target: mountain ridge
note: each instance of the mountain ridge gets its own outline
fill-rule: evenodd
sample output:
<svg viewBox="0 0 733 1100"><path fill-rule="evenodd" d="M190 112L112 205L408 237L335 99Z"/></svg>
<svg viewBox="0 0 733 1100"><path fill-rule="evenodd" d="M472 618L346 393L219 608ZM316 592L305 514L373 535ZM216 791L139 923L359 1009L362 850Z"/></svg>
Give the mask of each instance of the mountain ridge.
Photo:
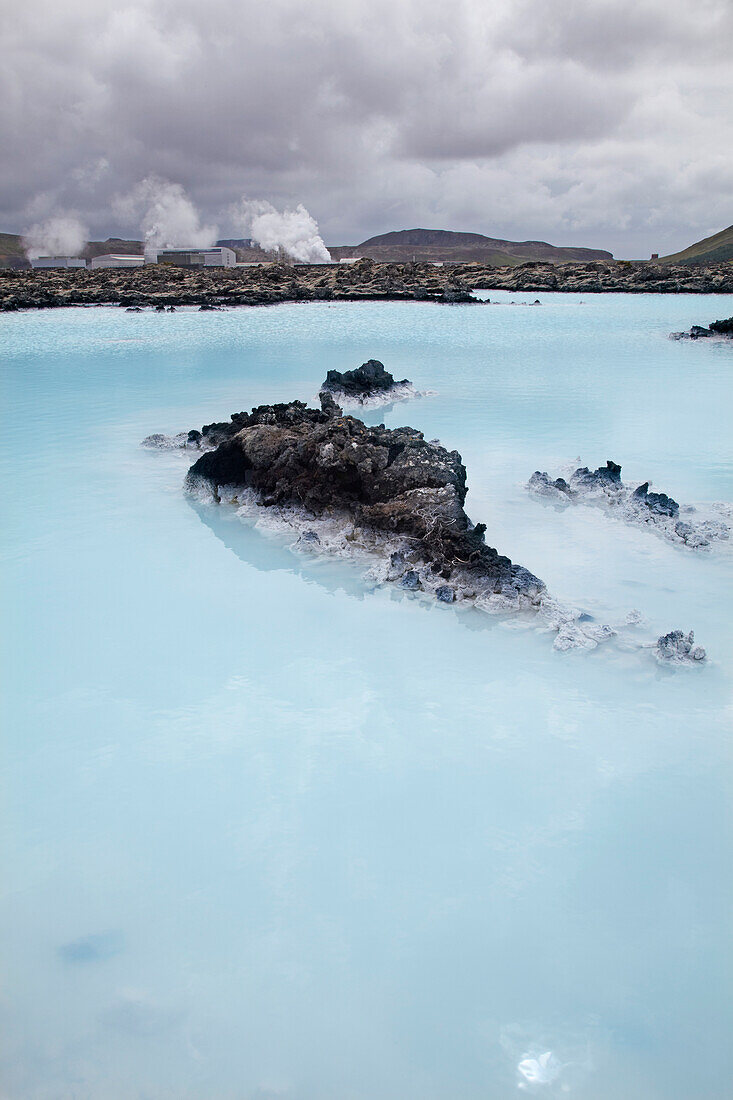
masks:
<svg viewBox="0 0 733 1100"><path fill-rule="evenodd" d="M535 261L556 262L613 261L613 254L607 250L568 246L556 246L543 241L526 241L520 242L488 237L479 233L418 228L393 231L371 237L357 246L329 246L329 250L335 259L355 257L368 258L385 262L403 262L411 260L441 262L478 262L495 266L515 266L521 263Z"/></svg>
<svg viewBox="0 0 733 1100"><path fill-rule="evenodd" d="M369 258L379 262L409 262L413 260L455 263L477 262L490 267L515 267L523 263L541 261L557 264L590 261L613 262L613 254L605 250L571 246L556 246L544 241L528 240L520 242L488 237L480 233L435 229L417 228L391 231L373 236L356 245L340 245L328 246L333 259ZM661 257L657 262L664 264L701 264L733 261L733 225L672 254ZM144 242L110 237L103 241L88 241L81 253L87 259L105 253L142 254ZM29 267L21 234L0 233L0 267L19 268ZM247 242L233 239L224 243L236 248L238 259L254 262L267 262L273 258L256 247L240 247Z"/></svg>
<svg viewBox="0 0 733 1100"><path fill-rule="evenodd" d="M356 257L385 262L403 262L415 259L437 262L477 262L496 267L513 266L530 261L543 261L556 263L586 261L610 261L614 258L609 251L588 248L555 246L543 241L514 242L470 232L419 228L393 231L371 237L357 245L327 246L334 260ZM104 253L139 254L143 253L143 242L111 237L103 241L89 241L80 254L87 259ZM0 267L28 267L21 234L0 234ZM221 241L236 249L238 260L265 262L273 258L256 247L243 247L246 241L232 238Z"/></svg>

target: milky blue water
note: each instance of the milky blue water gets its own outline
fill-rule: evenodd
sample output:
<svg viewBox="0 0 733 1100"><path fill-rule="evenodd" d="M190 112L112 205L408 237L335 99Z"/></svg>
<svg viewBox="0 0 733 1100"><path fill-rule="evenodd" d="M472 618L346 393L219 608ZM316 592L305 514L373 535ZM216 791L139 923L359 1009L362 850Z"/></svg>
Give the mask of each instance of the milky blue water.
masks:
<svg viewBox="0 0 733 1100"><path fill-rule="evenodd" d="M558 511L527 496L522 485L535 468L552 470L578 456L593 467L609 458L683 501L733 500L732 398L733 343L671 343L666 334L733 313L732 297L550 295L494 295L497 305L444 307L418 303L308 304L220 313L130 314L110 307L1 316L3 547L3 1096L11 1100L160 1100L499 1100L519 1094L604 1100L714 1100L731 1095L731 698L733 641L730 549L695 555L584 507ZM182 495L182 460L137 446L150 432L186 429L265 401L312 398L328 368L348 369L373 356L434 395L380 413L389 426L408 423L460 450L469 470L468 514L487 523L489 542L545 579L553 593L609 621L641 611L640 642L674 627L693 628L710 657L701 668L662 669L647 650L557 654L547 633L366 585L357 566L299 556L220 509L195 507Z"/></svg>

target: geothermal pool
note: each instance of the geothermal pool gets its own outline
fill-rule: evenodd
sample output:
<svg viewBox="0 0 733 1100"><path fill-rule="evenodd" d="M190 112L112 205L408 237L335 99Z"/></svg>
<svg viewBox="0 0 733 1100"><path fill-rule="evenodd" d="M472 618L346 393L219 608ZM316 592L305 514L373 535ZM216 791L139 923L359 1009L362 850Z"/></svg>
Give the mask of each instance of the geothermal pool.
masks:
<svg viewBox="0 0 733 1100"><path fill-rule="evenodd" d="M4 946L2 1094L10 1100L212 1100L495 1100L522 1094L590 1100L724 1100L731 1082L732 795L731 732L733 546L695 554L584 506L560 510L529 497L523 486L533 470L617 460L625 480L647 480L682 502L733 501L733 342L670 342L668 333L733 313L730 297L550 295L492 294L496 306L439 306L419 303L301 304L218 313L130 314L110 308L2 315L4 711L1 934ZM649 650L604 646L592 652L556 653L551 635L506 620L367 585L354 564L294 554L284 541L249 528L224 508L194 506L182 493L183 457L139 448L144 435L191 428L265 401L313 398L328 369L351 369L371 356L434 395L373 413L389 426L410 424L462 452L469 476L468 514L488 525L487 541L543 578L554 594L611 623L640 611L639 642L673 628L692 629L709 655L702 667L661 667Z"/></svg>

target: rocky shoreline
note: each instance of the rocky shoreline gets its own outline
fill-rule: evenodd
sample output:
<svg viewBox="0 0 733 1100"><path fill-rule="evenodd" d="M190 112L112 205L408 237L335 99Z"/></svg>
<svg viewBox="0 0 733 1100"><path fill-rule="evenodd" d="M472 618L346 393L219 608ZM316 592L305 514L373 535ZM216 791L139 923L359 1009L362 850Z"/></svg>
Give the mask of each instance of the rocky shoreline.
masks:
<svg viewBox="0 0 733 1100"><path fill-rule="evenodd" d="M733 263L702 265L663 265L620 262L593 262L556 265L536 261L515 267L493 268L474 263L440 267L427 263L379 263L365 259L352 264L294 266L278 263L238 268L187 268L153 264L131 269L0 269L0 311L112 304L131 309L163 309L181 306L211 308L266 305L297 301L415 300L448 304L463 303L481 304L472 296L472 289L495 289L535 293L558 291L590 293L628 292L637 293L733 293Z"/></svg>

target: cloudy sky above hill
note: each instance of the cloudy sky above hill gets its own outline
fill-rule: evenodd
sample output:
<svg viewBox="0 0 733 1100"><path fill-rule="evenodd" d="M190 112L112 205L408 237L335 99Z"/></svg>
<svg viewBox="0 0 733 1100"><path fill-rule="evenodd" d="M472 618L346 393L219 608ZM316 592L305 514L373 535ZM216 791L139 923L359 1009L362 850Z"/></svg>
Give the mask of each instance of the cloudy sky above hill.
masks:
<svg viewBox="0 0 733 1100"><path fill-rule="evenodd" d="M477 231L493 236L610 248L618 257L670 252L733 223L733 4L726 0L415 0L66 0L2 0L3 64L0 70L0 140L3 168L0 190L0 230L20 232L49 215L78 214L93 236L140 236L140 217L127 198L151 173L183 186L206 224L214 224L222 237L236 234L230 210L244 195L282 205L306 204L328 244L354 243L378 232L419 226Z"/></svg>

